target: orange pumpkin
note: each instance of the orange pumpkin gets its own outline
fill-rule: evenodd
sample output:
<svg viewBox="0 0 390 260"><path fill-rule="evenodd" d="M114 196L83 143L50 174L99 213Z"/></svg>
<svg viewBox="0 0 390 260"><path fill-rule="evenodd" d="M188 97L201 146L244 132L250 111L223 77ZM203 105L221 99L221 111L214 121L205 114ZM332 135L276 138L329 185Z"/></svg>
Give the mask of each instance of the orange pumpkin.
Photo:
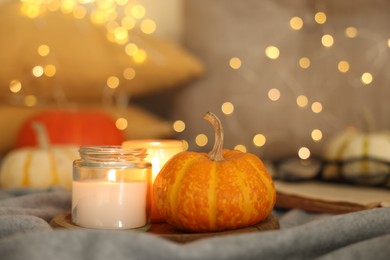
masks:
<svg viewBox="0 0 390 260"><path fill-rule="evenodd" d="M193 232L211 232L235 229L249 226L259 223L267 217L273 208L276 198L276 191L272 180L261 160L256 155L235 150L229 150L223 149L223 130L219 119L213 114L209 112L203 117L214 126L216 135L214 147L209 154L188 151L182 152L172 157L163 167L155 180L153 193L155 202L161 216L170 224L182 230Z"/></svg>
<svg viewBox="0 0 390 260"><path fill-rule="evenodd" d="M36 122L41 122L47 130L49 139L52 144L64 144L87 145L120 145L124 140L124 133L116 127L114 119L109 115L99 111L91 110L50 109L50 110L42 111L32 116L26 120L20 128L16 140L16 147L19 148L27 146L38 146L37 138L32 126Z"/></svg>

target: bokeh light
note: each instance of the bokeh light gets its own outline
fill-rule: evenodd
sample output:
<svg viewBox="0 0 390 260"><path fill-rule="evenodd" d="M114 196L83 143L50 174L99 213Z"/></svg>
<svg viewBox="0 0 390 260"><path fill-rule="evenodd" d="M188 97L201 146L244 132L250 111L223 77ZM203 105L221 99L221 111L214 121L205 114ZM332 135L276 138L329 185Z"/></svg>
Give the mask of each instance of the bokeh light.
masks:
<svg viewBox="0 0 390 260"><path fill-rule="evenodd" d="M231 115L234 111L234 107L233 103L229 102L226 102L222 104L221 108L222 112L226 115Z"/></svg>
<svg viewBox="0 0 390 260"><path fill-rule="evenodd" d="M321 42L324 47L328 47L328 48L332 46L333 46L334 42L334 40L333 36L329 34L326 34L322 36L321 41Z"/></svg>
<svg viewBox="0 0 390 260"><path fill-rule="evenodd" d="M262 134L256 134L253 139L253 142L255 146L260 147L264 146L266 142L266 137Z"/></svg>
<svg viewBox="0 0 390 260"><path fill-rule="evenodd" d="M280 91L276 88L273 88L269 90L268 93L268 98L273 101L275 101L279 100L281 95Z"/></svg>
<svg viewBox="0 0 390 260"><path fill-rule="evenodd" d="M230 59L229 64L232 69L238 69L240 68L242 64L240 59L238 57L234 57Z"/></svg>
<svg viewBox="0 0 390 260"><path fill-rule="evenodd" d="M204 147L203 146L207 145L208 141L208 137L204 134L198 134L195 139L195 143L200 147Z"/></svg>
<svg viewBox="0 0 390 260"><path fill-rule="evenodd" d="M304 95L299 95L296 100L297 105L301 108L305 108L308 104L308 98Z"/></svg>
<svg viewBox="0 0 390 260"><path fill-rule="evenodd" d="M242 144L239 144L235 146L234 149L235 150L237 150L243 152L247 152L247 150L246 146Z"/></svg>
<svg viewBox="0 0 390 260"><path fill-rule="evenodd" d="M319 24L324 24L326 22L327 18L326 14L323 12L317 12L314 17L315 21Z"/></svg>
<svg viewBox="0 0 390 260"><path fill-rule="evenodd" d="M294 17L290 19L290 23L289 23L291 28L294 30L300 30L303 26L303 22L302 18L298 17Z"/></svg>
<svg viewBox="0 0 390 260"><path fill-rule="evenodd" d="M275 46L268 46L267 48L266 46L265 53L266 57L270 58L268 59L272 59L274 60L278 58L280 54L279 48L278 48Z"/></svg>
<svg viewBox="0 0 390 260"><path fill-rule="evenodd" d="M127 119L120 117L122 118L118 118L115 123L116 127L120 130L124 130L128 127L128 123Z"/></svg>
<svg viewBox="0 0 390 260"><path fill-rule="evenodd" d="M182 120L176 120L175 122L174 120L173 127L174 131L179 133L184 131L186 127L186 125L184 121Z"/></svg>
<svg viewBox="0 0 390 260"><path fill-rule="evenodd" d="M298 151L298 154L299 158L304 159L308 159L310 157L311 153L309 149L310 148L305 147L301 147Z"/></svg>

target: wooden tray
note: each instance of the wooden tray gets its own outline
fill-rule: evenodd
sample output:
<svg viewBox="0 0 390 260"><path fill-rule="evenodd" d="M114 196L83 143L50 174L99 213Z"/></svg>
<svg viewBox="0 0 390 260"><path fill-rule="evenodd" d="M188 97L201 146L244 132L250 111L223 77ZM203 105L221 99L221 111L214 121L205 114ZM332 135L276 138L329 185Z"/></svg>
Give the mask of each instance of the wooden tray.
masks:
<svg viewBox="0 0 390 260"><path fill-rule="evenodd" d="M238 234L253 232L260 232L262 231L279 229L279 223L276 217L271 214L264 220L256 225L244 228L227 231L207 233L185 233L166 223L153 223L150 228L147 232L169 240L180 243L185 243L208 237L227 235ZM65 213L62 213L53 218L50 224L54 228L77 229L86 229L72 223L71 219L71 215L70 211Z"/></svg>

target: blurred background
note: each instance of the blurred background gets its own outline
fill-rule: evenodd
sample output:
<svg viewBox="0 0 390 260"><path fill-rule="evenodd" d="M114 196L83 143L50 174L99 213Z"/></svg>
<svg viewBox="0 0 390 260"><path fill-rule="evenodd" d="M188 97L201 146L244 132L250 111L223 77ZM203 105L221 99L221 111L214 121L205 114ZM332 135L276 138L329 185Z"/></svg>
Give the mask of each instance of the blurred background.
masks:
<svg viewBox="0 0 390 260"><path fill-rule="evenodd" d="M103 112L112 118L117 129L124 133L123 140L138 138L176 138L185 140L189 150L210 151L214 141L214 132L202 116L209 110L220 116L225 132L225 147L250 152L270 161L293 156L303 159L322 156L330 138L350 128L367 133L389 130L390 126L390 87L390 2L386 0L344 0L267 0L261 1L203 0L0 0L0 118L0 151L2 155L23 144L20 139L27 138L20 133L21 126L35 114L60 108L74 111L91 110ZM381 146L383 153L390 156L390 151ZM66 125L79 124L70 120ZM104 142L97 137L96 143ZM390 140L389 135L382 140Z"/></svg>

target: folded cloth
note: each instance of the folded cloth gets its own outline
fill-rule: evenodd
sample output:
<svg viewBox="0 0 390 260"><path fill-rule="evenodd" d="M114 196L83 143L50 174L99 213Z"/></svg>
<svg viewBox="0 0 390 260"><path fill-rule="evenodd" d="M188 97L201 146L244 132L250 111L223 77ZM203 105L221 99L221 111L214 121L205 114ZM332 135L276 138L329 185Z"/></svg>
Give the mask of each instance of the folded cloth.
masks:
<svg viewBox="0 0 390 260"><path fill-rule="evenodd" d="M298 210L292 210L285 212L277 212L282 229L278 230L208 238L185 244L174 243L146 232L134 231L114 231L81 229L75 230L51 229L46 222L59 213L70 210L70 193L59 190L49 190L24 194L11 194L0 199L0 253L1 259L9 260L16 259L104 259L117 260L126 259L310 259L316 258L331 259L387 259L390 254L389 242L390 238L390 208L378 208L341 215L334 215L314 214Z"/></svg>

